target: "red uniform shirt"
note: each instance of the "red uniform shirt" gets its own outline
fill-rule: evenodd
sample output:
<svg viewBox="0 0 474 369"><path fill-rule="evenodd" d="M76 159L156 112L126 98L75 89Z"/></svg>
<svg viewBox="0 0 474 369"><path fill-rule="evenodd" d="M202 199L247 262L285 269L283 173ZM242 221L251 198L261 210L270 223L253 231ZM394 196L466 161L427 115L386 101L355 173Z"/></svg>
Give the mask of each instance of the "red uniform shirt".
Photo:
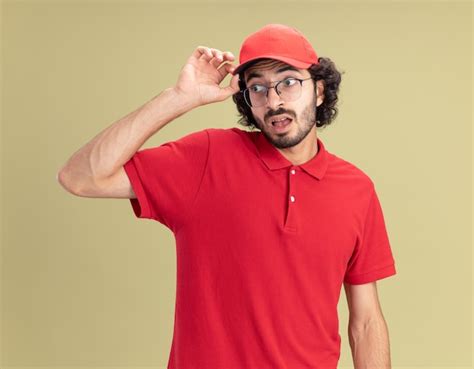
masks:
<svg viewBox="0 0 474 369"><path fill-rule="evenodd" d="M306 163L294 166L272 145L260 131L245 131L238 128L211 128L189 134L175 141L139 151L123 166L138 198L130 199L135 215L140 218L154 219L169 228L175 234L177 259L177 283L174 333L167 369L336 369L340 354L340 340L337 309L342 283L361 284L396 275L395 266L380 204L372 181L362 170L326 150L321 139L317 139L318 153Z"/></svg>

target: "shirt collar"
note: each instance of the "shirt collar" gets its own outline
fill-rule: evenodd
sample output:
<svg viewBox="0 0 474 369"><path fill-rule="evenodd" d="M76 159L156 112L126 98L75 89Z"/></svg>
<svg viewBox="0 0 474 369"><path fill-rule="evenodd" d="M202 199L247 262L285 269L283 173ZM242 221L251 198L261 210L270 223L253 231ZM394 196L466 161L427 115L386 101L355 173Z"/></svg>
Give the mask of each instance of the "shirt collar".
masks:
<svg viewBox="0 0 474 369"><path fill-rule="evenodd" d="M317 139L318 151L316 155L308 161L299 165L294 165L280 153L277 148L272 145L261 131L257 132L256 144L260 158L269 170L275 170L293 166L297 166L299 167L312 176L320 180L322 179L326 171L328 164L328 154L323 143L319 137Z"/></svg>

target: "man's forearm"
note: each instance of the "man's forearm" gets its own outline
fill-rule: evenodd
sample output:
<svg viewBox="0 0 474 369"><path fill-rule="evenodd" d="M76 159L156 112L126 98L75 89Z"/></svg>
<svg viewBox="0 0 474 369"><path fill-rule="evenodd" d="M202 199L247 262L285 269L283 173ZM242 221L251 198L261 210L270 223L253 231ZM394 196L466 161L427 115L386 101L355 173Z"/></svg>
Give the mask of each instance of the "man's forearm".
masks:
<svg viewBox="0 0 474 369"><path fill-rule="evenodd" d="M389 337L387 326L383 317L381 316L372 320L367 324L358 326L349 324L349 342L351 347L354 369L391 369Z"/></svg>
<svg viewBox="0 0 474 369"><path fill-rule="evenodd" d="M149 138L169 122L190 110L194 108L181 98L174 88L168 88L140 107L112 124L97 135L89 142L73 154L61 169L59 175L61 182L64 186L77 191L83 188L91 186L115 174L125 162L129 160L133 155L145 142Z"/></svg>

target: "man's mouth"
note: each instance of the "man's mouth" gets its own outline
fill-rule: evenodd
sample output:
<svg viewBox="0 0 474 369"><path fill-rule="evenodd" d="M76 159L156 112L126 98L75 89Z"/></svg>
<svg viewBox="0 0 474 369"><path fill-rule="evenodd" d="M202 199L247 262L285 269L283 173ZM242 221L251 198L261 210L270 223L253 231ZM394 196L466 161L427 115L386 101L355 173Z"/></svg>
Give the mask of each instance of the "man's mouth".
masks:
<svg viewBox="0 0 474 369"><path fill-rule="evenodd" d="M271 121L270 121L276 132L281 132L285 131L288 127L292 123L293 119L286 116L284 116L282 117L276 118L272 118Z"/></svg>
<svg viewBox="0 0 474 369"><path fill-rule="evenodd" d="M279 114L281 115L276 115L268 119L268 120L272 125L277 126L286 124L289 122L286 120L292 120L291 116L290 116L287 114Z"/></svg>
<svg viewBox="0 0 474 369"><path fill-rule="evenodd" d="M287 125L293 120L290 118L283 118L279 120L272 120L271 122L273 126L278 127L282 127Z"/></svg>

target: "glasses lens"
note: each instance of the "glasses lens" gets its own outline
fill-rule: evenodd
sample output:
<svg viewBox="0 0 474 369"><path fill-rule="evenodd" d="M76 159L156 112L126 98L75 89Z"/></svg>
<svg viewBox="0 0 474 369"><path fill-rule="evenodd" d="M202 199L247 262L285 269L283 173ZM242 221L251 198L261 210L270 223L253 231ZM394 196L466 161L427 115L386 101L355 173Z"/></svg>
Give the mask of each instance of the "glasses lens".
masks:
<svg viewBox="0 0 474 369"><path fill-rule="evenodd" d="M252 102L250 98L250 94L248 89L244 90L244 98L249 107L254 107L254 105L252 105Z"/></svg>
<svg viewBox="0 0 474 369"><path fill-rule="evenodd" d="M288 78L281 81L275 86L281 99L285 101L293 101L299 98L301 93L301 84L299 80L292 78ZM248 105L252 107L258 107L263 106L267 100L268 88L262 85L253 85L246 90L244 94L245 99Z"/></svg>
<svg viewBox="0 0 474 369"><path fill-rule="evenodd" d="M293 101L299 98L301 93L301 84L299 80L292 78L287 78L279 83L277 88L280 96L284 101Z"/></svg>
<svg viewBox="0 0 474 369"><path fill-rule="evenodd" d="M253 107L257 107L262 106L266 103L267 88L265 86L261 85L252 85L247 89L248 101L249 105Z"/></svg>

